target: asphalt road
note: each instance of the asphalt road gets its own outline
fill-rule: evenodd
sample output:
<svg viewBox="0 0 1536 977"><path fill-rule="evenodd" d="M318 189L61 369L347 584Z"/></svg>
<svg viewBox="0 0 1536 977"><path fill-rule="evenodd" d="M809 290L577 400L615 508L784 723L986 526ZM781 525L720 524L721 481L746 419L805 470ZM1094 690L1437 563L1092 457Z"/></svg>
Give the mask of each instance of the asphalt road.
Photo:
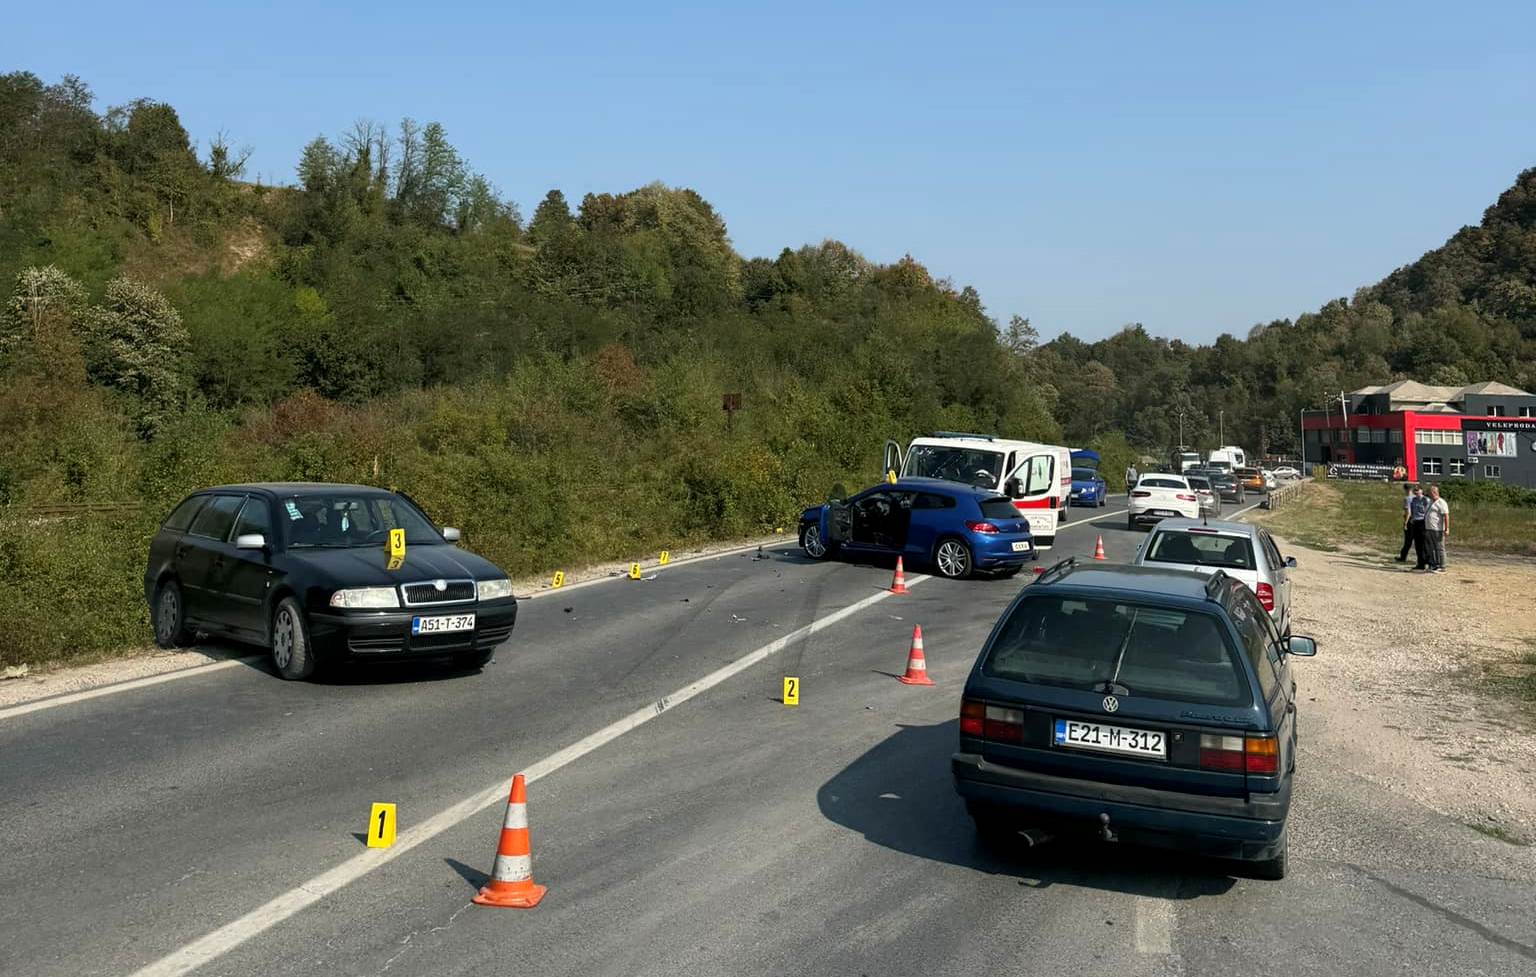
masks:
<svg viewBox="0 0 1536 977"><path fill-rule="evenodd" d="M352 672L326 684L284 684L257 667L233 668L0 720L0 975L328 974L1181 974L1529 974L1536 970L1536 903L1531 882L1501 871L1500 846L1304 751L1293 824L1292 877L1278 884L1233 877L1226 865L1094 844L995 854L979 848L947 776L962 682L982 638L1023 580L919 581L908 596L881 598L889 566L810 562L787 550L679 565L641 582L618 580L526 602L513 640L478 674L413 667ZM503 811L493 800L515 770L535 769L529 795L535 877L551 891L535 911L485 910L468 902L489 871ZM1122 500L1101 510L1075 509L1053 555L1089 557L1099 534L1111 559L1126 559L1142 536L1125 530ZM688 698L691 682L862 601L858 609ZM362 847L370 802L398 803L403 846L381 853ZM933 689L897 684L913 623L923 625ZM596 748L565 749L629 715L645 720ZM784 674L802 678L802 705L790 710L777 701Z"/></svg>

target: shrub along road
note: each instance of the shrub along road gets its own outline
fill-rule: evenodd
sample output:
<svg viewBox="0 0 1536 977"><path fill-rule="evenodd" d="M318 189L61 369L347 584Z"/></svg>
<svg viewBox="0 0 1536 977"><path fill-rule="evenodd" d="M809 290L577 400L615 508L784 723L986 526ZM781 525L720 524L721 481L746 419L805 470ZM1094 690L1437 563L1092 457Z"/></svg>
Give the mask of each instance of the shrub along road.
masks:
<svg viewBox="0 0 1536 977"><path fill-rule="evenodd" d="M741 554L528 602L514 639L482 674L445 674L423 667L350 673L329 684L288 684L244 666L48 709L0 722L0 811L9 855L0 865L0 972L33 975L167 973L249 974L716 973L1012 972L1024 967L1064 972L1297 974L1528 973L1536 957L1529 863L1510 869L1508 849L1323 762L1303 769L1294 816L1293 877L1278 885L1230 877L1222 866L1108 846L994 854L979 849L947 776L961 685L977 648L1020 580L921 581L908 596L879 598L889 567L812 563L779 550L765 561ZM495 802L440 816L458 802L496 794L516 769L542 769L530 790L535 877L551 889L540 908L523 914L468 906L490 863L502 812ZM703 691L555 770L547 758L766 645L859 604L857 610ZM1086 557L1101 530L1111 559L1124 559L1138 540L1115 507L1077 514L1060 547ZM372 801L398 803L404 849L369 853L359 840ZM913 623L923 625L934 689L896 684ZM776 701L782 675L802 677L802 705L791 711Z"/></svg>

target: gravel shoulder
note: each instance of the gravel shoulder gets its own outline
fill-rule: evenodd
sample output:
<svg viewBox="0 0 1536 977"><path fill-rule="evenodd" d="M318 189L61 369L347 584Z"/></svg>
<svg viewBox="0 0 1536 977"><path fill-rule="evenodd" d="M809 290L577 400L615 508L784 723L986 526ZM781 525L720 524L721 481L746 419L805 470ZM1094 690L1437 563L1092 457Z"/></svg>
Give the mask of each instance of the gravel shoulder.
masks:
<svg viewBox="0 0 1536 977"><path fill-rule="evenodd" d="M1289 543L1282 550L1299 558L1293 578L1293 630L1319 639L1319 655L1301 666L1303 717L1302 758L1312 755L1494 838L1525 848L1536 844L1536 701L1529 697L1536 684L1536 611L1528 597L1536 587L1536 566L1515 559L1463 557L1451 550L1448 572L1436 575L1411 572L1377 553L1351 548L1326 553Z"/></svg>

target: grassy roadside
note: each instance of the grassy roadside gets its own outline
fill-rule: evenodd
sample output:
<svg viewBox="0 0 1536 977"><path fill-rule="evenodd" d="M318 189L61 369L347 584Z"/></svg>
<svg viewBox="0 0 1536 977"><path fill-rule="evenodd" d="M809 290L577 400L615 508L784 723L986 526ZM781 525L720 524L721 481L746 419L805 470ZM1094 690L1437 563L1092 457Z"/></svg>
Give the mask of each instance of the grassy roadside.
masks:
<svg viewBox="0 0 1536 977"><path fill-rule="evenodd" d="M1364 549L1384 555L1396 555L1402 539L1401 487L1380 483L1318 481L1306 484L1298 497L1280 509L1257 515L1271 531L1302 546L1334 553L1345 547ZM1448 559L1454 561L1456 553L1496 555L1536 556L1536 508L1477 502L1459 503L1453 497L1450 501L1452 532L1447 544Z"/></svg>

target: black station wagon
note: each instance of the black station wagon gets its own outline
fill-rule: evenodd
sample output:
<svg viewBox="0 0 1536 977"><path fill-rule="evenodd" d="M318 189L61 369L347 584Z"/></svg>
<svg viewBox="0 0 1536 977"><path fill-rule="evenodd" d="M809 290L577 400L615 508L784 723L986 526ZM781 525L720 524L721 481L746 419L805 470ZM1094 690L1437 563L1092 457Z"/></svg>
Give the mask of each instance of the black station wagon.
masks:
<svg viewBox="0 0 1536 977"><path fill-rule="evenodd" d="M1297 743L1296 689L1289 660L1315 654L1317 644L1307 637L1283 638L1246 584L1219 571L1213 577L1182 570L1132 566L1091 567L1069 560L1052 568L1023 590L1001 617L980 653L963 692L959 749L951 761L956 787L983 835L1018 834L1033 842L1057 831L1084 829L1107 841L1124 840L1249 861L1260 877L1281 879L1287 870L1287 827Z"/></svg>
<svg viewBox="0 0 1536 977"><path fill-rule="evenodd" d="M224 486L197 492L177 506L151 541L144 584L157 643L166 648L185 643L200 630L269 648L275 668L285 679L307 678L321 664L345 659L370 660L435 657L474 667L486 664L514 627L518 607L507 575L485 559L456 547L457 529L436 527L407 497L381 489L349 485L280 483ZM391 548L403 532L403 552Z"/></svg>

